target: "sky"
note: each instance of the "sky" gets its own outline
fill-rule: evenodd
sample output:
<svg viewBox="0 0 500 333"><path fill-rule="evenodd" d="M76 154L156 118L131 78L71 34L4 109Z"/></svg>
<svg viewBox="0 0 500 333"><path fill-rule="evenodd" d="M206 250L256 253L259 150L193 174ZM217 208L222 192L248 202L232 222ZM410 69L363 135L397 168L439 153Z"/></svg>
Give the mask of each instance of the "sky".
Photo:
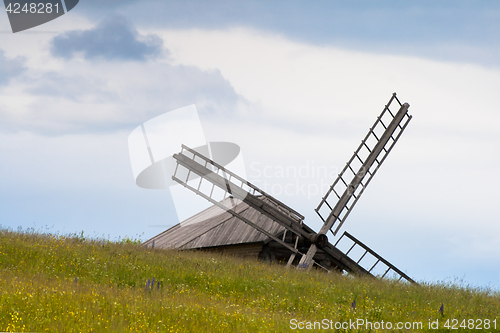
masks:
<svg viewBox="0 0 500 333"><path fill-rule="evenodd" d="M500 4L495 1L206 1L106 1L82 0L71 12L40 26L13 35L6 14L0 16L0 226L15 230L19 228L66 234L83 232L88 236L116 239L127 237L147 239L179 222L170 191L145 189L136 186L128 150L128 135L141 124L174 109L195 104L207 141L224 141L239 144L247 179L303 214L307 224L317 231L322 226L314 209L395 91L402 102L409 102L412 121L342 227L419 282L446 281L474 287L500 288L500 225L496 205L498 187L500 99Z"/></svg>

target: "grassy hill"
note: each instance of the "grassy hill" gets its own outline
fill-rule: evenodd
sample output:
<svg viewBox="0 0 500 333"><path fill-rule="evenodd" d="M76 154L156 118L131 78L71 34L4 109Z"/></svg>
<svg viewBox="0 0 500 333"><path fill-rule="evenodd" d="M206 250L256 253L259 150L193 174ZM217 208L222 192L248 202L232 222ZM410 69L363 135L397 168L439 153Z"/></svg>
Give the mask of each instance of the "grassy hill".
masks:
<svg viewBox="0 0 500 333"><path fill-rule="evenodd" d="M145 249L130 241L116 243L100 240L88 240L81 236L67 237L0 230L0 331L25 332L280 332L303 331L314 327L328 331L355 332L359 331L402 332L430 330L428 325L439 326L439 331L469 331L481 328L483 332L500 331L500 295L483 290L477 290L447 285L431 285L415 286L370 278L356 278L314 271L302 272L276 265L207 253L170 251ZM444 310L443 316L438 312L442 303Z"/></svg>

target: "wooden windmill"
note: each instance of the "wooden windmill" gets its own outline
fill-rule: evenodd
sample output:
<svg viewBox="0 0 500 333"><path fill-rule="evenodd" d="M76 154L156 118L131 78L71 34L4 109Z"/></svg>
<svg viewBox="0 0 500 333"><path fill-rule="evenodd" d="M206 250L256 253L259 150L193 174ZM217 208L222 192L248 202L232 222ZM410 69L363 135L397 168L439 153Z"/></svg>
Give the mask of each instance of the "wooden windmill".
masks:
<svg viewBox="0 0 500 333"><path fill-rule="evenodd" d="M322 199L315 210L323 222L322 228L317 233L305 224L303 216L283 203L194 149L182 145L181 151L173 156L177 163L172 179L212 203L227 214L251 227L247 229L266 237L274 246L289 257L286 261L288 266L294 265L299 269L308 269L315 265L328 270L335 269L363 275L378 275L382 277L392 276L399 280L403 279L412 283L416 283L411 278L391 264L349 233L345 231L335 244L330 243L327 236L328 231L336 236L355 205L379 168L402 134L412 117L408 113L409 104L400 102L394 93L385 107L355 152ZM339 242L351 242L348 251L341 251L338 246ZM221 228L211 236L223 233ZM146 243L151 245L151 240Z"/></svg>

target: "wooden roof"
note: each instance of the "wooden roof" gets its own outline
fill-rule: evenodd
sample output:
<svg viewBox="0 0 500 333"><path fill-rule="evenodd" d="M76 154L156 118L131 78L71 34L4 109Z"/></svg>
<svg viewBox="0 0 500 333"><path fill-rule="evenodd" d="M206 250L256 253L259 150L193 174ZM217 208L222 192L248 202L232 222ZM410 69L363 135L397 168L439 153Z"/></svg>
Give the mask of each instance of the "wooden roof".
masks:
<svg viewBox="0 0 500 333"><path fill-rule="evenodd" d="M212 206L176 225L154 237L146 241L143 245L150 247L154 243L155 248L194 249L201 248L248 243L265 242L270 241L269 237L227 212L216 206ZM239 200L231 198L227 198L220 202L226 206L231 205L231 199L236 205L234 210L241 215L264 229L274 235L280 235L285 229L281 225Z"/></svg>

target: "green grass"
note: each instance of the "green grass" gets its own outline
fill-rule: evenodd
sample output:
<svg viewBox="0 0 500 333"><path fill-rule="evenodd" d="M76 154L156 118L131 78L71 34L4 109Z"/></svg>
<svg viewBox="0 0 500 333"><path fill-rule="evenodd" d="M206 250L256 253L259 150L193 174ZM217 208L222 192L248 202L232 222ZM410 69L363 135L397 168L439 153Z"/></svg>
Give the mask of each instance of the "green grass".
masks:
<svg viewBox="0 0 500 333"><path fill-rule="evenodd" d="M447 319L457 319L459 331L467 331L459 326L463 319L497 320L496 331L500 331L500 296L489 291L449 285L430 285L416 286L370 278L355 278L316 271L300 272L294 269L210 253L169 251L145 249L131 241L113 242L102 240L87 240L82 236L61 236L0 230L0 331L25 332L291 332L291 319L301 322L320 322L324 319L334 322L347 322L361 319L372 322L421 322L425 331L430 321L439 320L440 331L457 331L442 328ZM146 281L155 277L155 289L145 290ZM368 331L364 328L358 330L351 327L337 331ZM444 317L438 312L440 304L444 304ZM490 329L483 329L484 333L494 331L491 323ZM355 299L357 308L352 309L351 304ZM407 329L398 332L422 331Z"/></svg>

